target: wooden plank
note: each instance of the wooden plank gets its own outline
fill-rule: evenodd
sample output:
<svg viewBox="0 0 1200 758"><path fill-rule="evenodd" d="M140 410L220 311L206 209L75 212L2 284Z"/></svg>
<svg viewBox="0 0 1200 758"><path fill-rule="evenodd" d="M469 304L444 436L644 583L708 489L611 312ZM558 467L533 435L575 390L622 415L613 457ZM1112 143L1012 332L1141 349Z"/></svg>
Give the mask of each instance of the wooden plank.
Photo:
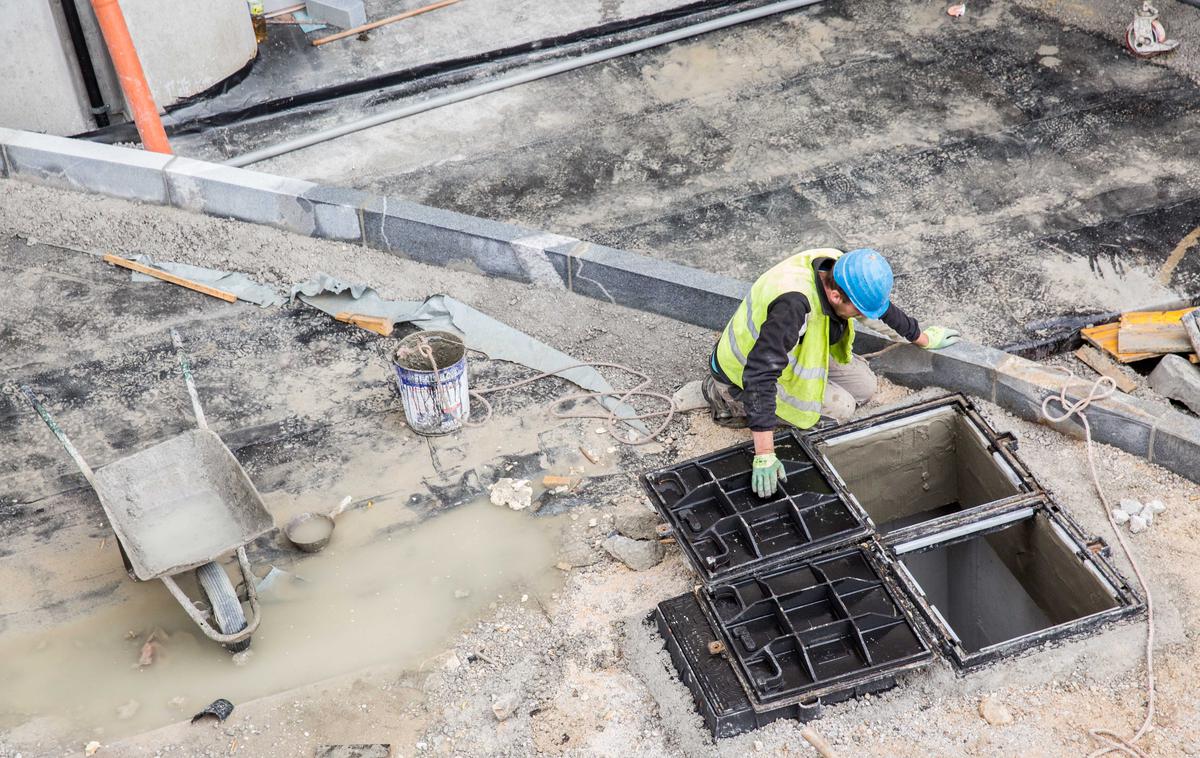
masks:
<svg viewBox="0 0 1200 758"><path fill-rule="evenodd" d="M1200 354L1200 310L1194 310L1183 316L1181 320L1187 333L1194 352Z"/></svg>
<svg viewBox="0 0 1200 758"><path fill-rule="evenodd" d="M1115 322L1091 327L1087 327L1080 330L1081 337L1091 345L1114 356L1117 352L1117 337L1120 324Z"/></svg>
<svg viewBox="0 0 1200 758"><path fill-rule="evenodd" d="M1129 393L1136 389L1137 384L1122 373L1119 367L1105 355L1093 347L1084 346L1075 351L1076 357L1102 376L1108 377L1114 381L1118 389L1124 392Z"/></svg>
<svg viewBox="0 0 1200 758"><path fill-rule="evenodd" d="M108 263L129 269L214 297L230 302L237 302L237 296L233 294L202 284L176 276L112 254L105 254L102 259Z"/></svg>
<svg viewBox="0 0 1200 758"><path fill-rule="evenodd" d="M1081 335L1084 340L1093 346L1103 351L1122 364L1156 357L1158 353L1121 353L1118 349L1118 335L1120 324L1115 322L1114 323L1085 328L1081 330Z"/></svg>
<svg viewBox="0 0 1200 758"><path fill-rule="evenodd" d="M384 336L390 336L394 328L392 322L387 318L347 312L340 312L335 315L335 319L342 322L348 323Z"/></svg>
<svg viewBox="0 0 1200 758"><path fill-rule="evenodd" d="M1147 352L1161 354L1178 352L1183 353L1190 352L1192 347L1182 323L1149 323L1126 325L1121 326L1118 333L1118 349L1120 353Z"/></svg>
<svg viewBox="0 0 1200 758"><path fill-rule="evenodd" d="M1183 316L1196 310L1195 306L1181 309L1169 311L1136 311L1123 313L1120 318L1121 326L1137 324L1169 324L1178 323Z"/></svg>
<svg viewBox="0 0 1200 758"><path fill-rule="evenodd" d="M356 35L389 24L451 5L460 0L442 0L425 6L404 12L356 27L350 28L338 33L313 40L311 44L317 46Z"/></svg>

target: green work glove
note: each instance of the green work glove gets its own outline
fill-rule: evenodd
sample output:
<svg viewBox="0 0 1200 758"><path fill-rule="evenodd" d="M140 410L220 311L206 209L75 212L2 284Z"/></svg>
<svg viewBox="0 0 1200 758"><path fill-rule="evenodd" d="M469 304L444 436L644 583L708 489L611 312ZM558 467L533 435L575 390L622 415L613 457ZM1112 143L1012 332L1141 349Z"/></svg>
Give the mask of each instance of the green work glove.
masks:
<svg viewBox="0 0 1200 758"><path fill-rule="evenodd" d="M773 496L776 492L780 481L786 482L786 473L783 465L774 453L754 455L752 471L752 489L761 499Z"/></svg>
<svg viewBox="0 0 1200 758"><path fill-rule="evenodd" d="M952 345L958 342L960 338L960 333L956 329L937 326L932 326L925 329L922 333L927 337L928 341L924 347L928 350L938 350Z"/></svg>

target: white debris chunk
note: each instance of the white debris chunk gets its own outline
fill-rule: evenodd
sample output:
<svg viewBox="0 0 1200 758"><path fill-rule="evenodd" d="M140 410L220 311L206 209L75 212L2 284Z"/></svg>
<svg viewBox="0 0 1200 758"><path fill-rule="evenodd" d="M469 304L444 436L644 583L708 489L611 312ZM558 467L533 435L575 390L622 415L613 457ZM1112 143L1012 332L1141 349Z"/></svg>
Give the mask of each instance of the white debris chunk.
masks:
<svg viewBox="0 0 1200 758"><path fill-rule="evenodd" d="M492 708L495 718L499 721L503 721L513 715L517 708L520 702L519 695L515 692L509 692L494 701Z"/></svg>
<svg viewBox="0 0 1200 758"><path fill-rule="evenodd" d="M1118 526L1129 522L1131 516L1127 512L1119 508L1114 508L1112 511L1112 516L1114 521Z"/></svg>
<svg viewBox="0 0 1200 758"><path fill-rule="evenodd" d="M1130 531L1134 534L1140 533L1146 530L1148 526L1145 520L1139 515L1132 515L1129 520Z"/></svg>
<svg viewBox="0 0 1200 758"><path fill-rule="evenodd" d="M524 510L530 506L533 494L532 489L527 479L515 479L506 477L489 486L490 500L494 505L507 506L513 510Z"/></svg>
<svg viewBox="0 0 1200 758"><path fill-rule="evenodd" d="M1118 508L1131 516L1140 513L1143 509L1143 505L1138 500L1129 498L1121 498Z"/></svg>
<svg viewBox="0 0 1200 758"><path fill-rule="evenodd" d="M1005 725L1013 723L1014 718L1011 712L1008 708L1000 699L993 695L988 695L981 699L979 706L979 712L981 717L989 724L995 726Z"/></svg>
<svg viewBox="0 0 1200 758"><path fill-rule="evenodd" d="M1153 513L1160 513L1166 510L1166 505L1160 500L1156 499L1148 502L1146 505Z"/></svg>

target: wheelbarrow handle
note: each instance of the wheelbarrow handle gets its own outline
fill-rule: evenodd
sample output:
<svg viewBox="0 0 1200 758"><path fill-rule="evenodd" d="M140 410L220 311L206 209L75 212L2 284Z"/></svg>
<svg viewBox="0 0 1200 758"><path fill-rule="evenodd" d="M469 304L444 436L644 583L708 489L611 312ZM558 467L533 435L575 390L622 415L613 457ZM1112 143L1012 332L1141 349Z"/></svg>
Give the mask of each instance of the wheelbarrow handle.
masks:
<svg viewBox="0 0 1200 758"><path fill-rule="evenodd" d="M193 379L188 358L184 351L181 337L176 329L172 328L170 332L184 379L198 424L199 429L208 429L206 418L203 411Z"/></svg>
<svg viewBox="0 0 1200 758"><path fill-rule="evenodd" d="M31 389L26 385L21 385L20 390L68 453L78 468L92 487L95 488L95 479L94 472L48 411L36 398Z"/></svg>
<svg viewBox="0 0 1200 758"><path fill-rule="evenodd" d="M250 637L258 628L261 618L259 601L252 571L244 547L240 547L237 551L238 561L247 590L251 613L244 630L231 634L223 634L212 627L198 611L191 600L179 587L172 576L161 576L161 580L190 617L210 639L221 644L232 644Z"/></svg>

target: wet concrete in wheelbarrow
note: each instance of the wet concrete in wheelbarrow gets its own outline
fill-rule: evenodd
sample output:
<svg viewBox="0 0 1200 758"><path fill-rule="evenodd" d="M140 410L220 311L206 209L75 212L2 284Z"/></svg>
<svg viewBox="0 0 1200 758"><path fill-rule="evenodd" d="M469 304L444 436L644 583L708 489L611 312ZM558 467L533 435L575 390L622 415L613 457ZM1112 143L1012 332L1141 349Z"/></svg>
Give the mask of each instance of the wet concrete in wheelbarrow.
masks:
<svg viewBox="0 0 1200 758"><path fill-rule="evenodd" d="M898 272L897 301L926 323L950 322L978 342L1004 346L1040 336L1027 325L1055 317L1151 306L1200 293L1200 256L1186 255L1165 285L1156 278L1175 245L1198 223L1191 207L1200 193L1200 87L1178 71L1134 59L1105 36L1063 25L1051 8L1039 13L1010 3L979 2L957 21L934 3L828 0L816 6L548 79L385 125L257 165L259 170L363 189L557 232L749 280L797 246L879 247ZM259 122L231 132L232 138L264 144L351 114L341 111L318 118ZM1135 249L1119 239L1098 250L1086 237L1149 216L1163 217L1166 223L1141 227Z"/></svg>

